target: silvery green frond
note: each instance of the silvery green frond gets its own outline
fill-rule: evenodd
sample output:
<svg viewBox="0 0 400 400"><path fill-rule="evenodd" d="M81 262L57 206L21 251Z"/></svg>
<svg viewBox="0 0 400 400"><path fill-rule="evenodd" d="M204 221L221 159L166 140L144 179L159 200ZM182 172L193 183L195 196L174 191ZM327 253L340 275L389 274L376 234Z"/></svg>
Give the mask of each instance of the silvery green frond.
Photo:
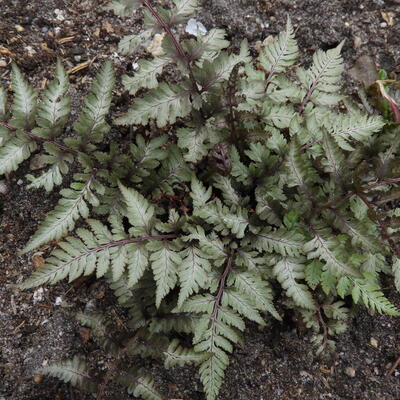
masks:
<svg viewBox="0 0 400 400"><path fill-rule="evenodd" d="M56 75L54 80L50 82L49 86L44 93L37 112L36 121L39 127L34 129L33 133L42 137L51 137L53 138L60 135L64 126L68 119L70 112L70 97L66 95L69 88L69 82L68 77L61 63L60 59L58 59L56 69Z"/></svg>
<svg viewBox="0 0 400 400"><path fill-rule="evenodd" d="M317 50L314 54L313 59L313 63L310 69L304 75L299 77L308 90L308 99L319 105L332 105L337 104L342 97L336 93L339 89L338 83L341 77L343 70L343 60L341 56L341 50L345 41L342 41L338 46L325 52L321 50Z"/></svg>
<svg viewBox="0 0 400 400"><path fill-rule="evenodd" d="M160 306L161 302L164 298L176 285L178 277L178 269L182 262L182 259L179 253L179 247L174 243L163 241L158 242L151 242L146 247L151 253L150 260L157 288L156 293L155 303L158 309Z"/></svg>
<svg viewBox="0 0 400 400"><path fill-rule="evenodd" d="M212 194L212 188L210 187L206 188L202 182L196 178L194 178L196 177L192 178L191 187L192 191L190 193L194 207L201 207L205 205L210 199Z"/></svg>
<svg viewBox="0 0 400 400"><path fill-rule="evenodd" d="M327 122L327 128L330 134L341 148L348 151L354 150L352 144L354 141L359 142L363 142L367 140L375 133L380 131L384 125L383 119L379 116L370 116L361 114L355 115L342 115L338 114L333 116L329 122Z"/></svg>
<svg viewBox="0 0 400 400"><path fill-rule="evenodd" d="M294 63L298 56L298 48L296 40L294 38L294 33L290 18L288 18L285 31L281 33L265 46L261 52L259 59L260 63L268 73L267 84L273 81L274 75L283 72Z"/></svg>
<svg viewBox="0 0 400 400"><path fill-rule="evenodd" d="M381 288L371 277L362 280L358 279L351 280L354 285L351 293L353 300L356 304L361 300L367 308L382 314L385 314L395 316L400 316L400 310L395 306L386 298L381 290Z"/></svg>
<svg viewBox="0 0 400 400"><path fill-rule="evenodd" d="M105 119L106 115L108 114L112 98L112 93L115 83L115 76L112 63L111 61L106 61L97 74L92 84L90 93L85 97L83 109L74 125L75 131L80 135L80 139L90 142L97 143L101 141L104 134L108 132L110 128Z"/></svg>
<svg viewBox="0 0 400 400"><path fill-rule="evenodd" d="M125 202L127 209L127 216L132 227L130 230L130 233L135 236L139 236L147 234L150 234L152 221L154 214L154 206L149 203L140 193L119 183L119 187Z"/></svg>
<svg viewBox="0 0 400 400"><path fill-rule="evenodd" d="M126 55L130 55L132 54L151 37L151 30L149 29L136 34L128 35L123 37L120 41L118 45L118 50L121 54Z"/></svg>
<svg viewBox="0 0 400 400"><path fill-rule="evenodd" d="M37 93L33 87L26 81L16 64L12 64L12 86L14 94L14 97L12 105L12 124L19 128L31 129L34 124L37 107Z"/></svg>
<svg viewBox="0 0 400 400"><path fill-rule="evenodd" d="M55 186L61 185L63 179L63 175L67 174L69 170L69 166L73 161L74 159L72 155L68 153L64 153L51 143L44 143L43 146L47 153L40 156L40 161L50 166L47 170L37 177L29 174L26 177L31 183L26 187L31 188L39 188L43 187L48 192L52 191Z"/></svg>
<svg viewBox="0 0 400 400"><path fill-rule="evenodd" d="M170 63L171 59L166 56L161 57L156 57L151 60L145 60L143 59L138 62L139 70L132 76L124 75L122 78L122 82L126 90L128 90L131 95L135 95L137 91L141 88L153 89L160 85L156 77L162 73L164 67Z"/></svg>
<svg viewBox="0 0 400 400"><path fill-rule="evenodd" d="M164 352L165 359L164 361L164 365L166 368L170 368L174 366L184 366L192 364L196 365L202 362L207 356L206 354L196 353L193 349L189 348L185 348L180 345L178 340L174 338L171 342L168 347Z"/></svg>
<svg viewBox="0 0 400 400"><path fill-rule="evenodd" d="M273 231L268 227L260 229L251 227L256 239L250 242L251 245L260 251L275 252L284 256L291 256L293 257L298 256L302 253L304 244L304 238L302 234L293 230L287 230L283 228Z"/></svg>
<svg viewBox="0 0 400 400"><path fill-rule="evenodd" d="M182 262L178 268L179 279L181 287L178 300L178 307L182 306L182 305L187 298L193 294L198 293L199 290L207 287L208 273L211 269L211 265L205 254L198 247L191 245L181 251Z"/></svg>
<svg viewBox="0 0 400 400"><path fill-rule="evenodd" d="M138 0L112 0L107 6L107 8L113 11L116 15L124 17L129 16L138 8L142 5L142 1Z"/></svg>
<svg viewBox="0 0 400 400"><path fill-rule="evenodd" d="M192 108L190 99L191 89L182 88L182 86L170 85L162 82L154 89L145 94L143 98L136 99L134 104L125 115L116 120L116 124L121 125L147 125L150 119L156 120L158 127L163 127L170 123L174 123L178 117L185 117L191 112Z"/></svg>
<svg viewBox="0 0 400 400"><path fill-rule="evenodd" d="M359 277L361 273L355 269L347 260L348 256L343 248L340 247L339 239L335 237L330 237L326 240L320 233L316 232L314 234L314 238L304 245L304 251L307 255L307 259L318 259L325 262L325 267L333 276L338 277L344 276Z"/></svg>
<svg viewBox="0 0 400 400"><path fill-rule="evenodd" d="M98 201L93 191L96 186L96 181L93 173L85 176L84 181L71 184L71 187L60 191L62 197L59 201L54 210L49 213L22 251L23 254L36 248L45 243L59 239L74 228L76 220L80 218L87 218L89 214L88 202L93 205L96 205Z"/></svg>
<svg viewBox="0 0 400 400"><path fill-rule="evenodd" d="M0 148L0 175L8 173L17 170L19 166L22 162L30 157L31 153L37 149L37 144L30 138L26 135L22 133L17 133L17 135L4 143Z"/></svg>
<svg viewBox="0 0 400 400"><path fill-rule="evenodd" d="M51 364L40 369L38 372L47 375L58 378L62 380L67 383L71 383L73 386L77 386L85 389L90 391L94 391L97 386L95 382L93 377L89 374L88 369L87 363L81 359L77 355L73 359Z"/></svg>
<svg viewBox="0 0 400 400"><path fill-rule="evenodd" d="M312 310L316 308L311 293L305 284L297 282L298 280L302 280L306 277L304 273L305 267L303 263L304 259L291 257L284 257L273 267L273 272L279 282L288 296L292 298L295 303L300 307Z"/></svg>
<svg viewBox="0 0 400 400"><path fill-rule="evenodd" d="M212 61L207 60L202 64L201 68L195 67L194 73L198 83L199 83L203 90L207 90L219 82L228 80L233 68L240 63L248 64L251 60L249 53L248 43L244 40L241 45L239 54L229 54L222 50L219 55Z"/></svg>

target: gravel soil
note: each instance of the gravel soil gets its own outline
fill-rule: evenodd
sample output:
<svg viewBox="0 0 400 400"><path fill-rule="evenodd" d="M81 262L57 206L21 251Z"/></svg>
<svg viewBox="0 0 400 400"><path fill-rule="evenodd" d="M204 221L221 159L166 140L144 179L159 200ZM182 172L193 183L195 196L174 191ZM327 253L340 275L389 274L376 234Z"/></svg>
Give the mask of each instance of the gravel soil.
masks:
<svg viewBox="0 0 400 400"><path fill-rule="evenodd" d="M0 400L83 400L95 397L52 379L35 376L35 369L47 363L81 353L100 369L105 367L107 357L74 321L75 312L89 308L103 310L123 318L103 284L89 280L21 292L12 290L10 284L19 282L41 264L48 248L44 247L35 253L22 256L17 254L58 199L56 194L48 195L41 191L26 189L26 174L34 167L27 161L16 173L0 178ZM338 339L336 353L324 358L316 357L312 350L309 334L291 314L281 324L271 320L263 330L249 324L244 346L235 350L219 399L224 400L348 399L361 400L400 400L400 368L386 377L391 364L400 356L400 320L356 310L348 331ZM104 9L106 0L0 0L0 79L7 87L9 83L11 59L15 61L35 85L42 86L51 76L58 55L68 70L88 61L81 70L70 74L75 100L84 92L101 62L107 58L113 59L119 75L130 70L135 59L117 55L119 37L136 31L141 16L121 20ZM343 54L348 70L362 54L371 55L379 68L400 72L400 1L363 0L202 0L203 8L197 17L207 28L224 27L235 44L245 37L253 44L277 33L284 27L287 14L292 18L305 63L309 62L315 48L330 49L346 38ZM153 370L158 385L168 399L200 400L204 399L196 370L177 368L165 372L159 364L146 362L148 369ZM127 395L110 386L103 399L115 400L126 399ZM386 292L395 304L400 300L389 282ZM122 95L116 106L123 105L125 96L119 88L115 96Z"/></svg>

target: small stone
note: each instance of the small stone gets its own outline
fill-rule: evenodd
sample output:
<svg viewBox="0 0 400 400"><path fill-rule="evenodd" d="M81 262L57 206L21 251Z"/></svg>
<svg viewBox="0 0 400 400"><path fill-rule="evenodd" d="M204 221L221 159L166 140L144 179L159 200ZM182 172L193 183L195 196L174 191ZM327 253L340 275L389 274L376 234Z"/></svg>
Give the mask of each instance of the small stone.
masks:
<svg viewBox="0 0 400 400"><path fill-rule="evenodd" d="M352 378L355 377L356 373L355 369L351 367L347 367L345 370L345 374Z"/></svg>
<svg viewBox="0 0 400 400"><path fill-rule="evenodd" d="M76 62L80 62L82 57L80 56L82 55L76 55L75 54L74 59Z"/></svg>
<svg viewBox="0 0 400 400"><path fill-rule="evenodd" d="M63 301L61 296L57 296L59 297L56 297L54 304L56 306L60 306L62 304L62 300Z"/></svg>
<svg viewBox="0 0 400 400"><path fill-rule="evenodd" d="M381 24L380 22L380 27L382 28L386 28L387 27L387 23L386 22L382 22Z"/></svg>
<svg viewBox="0 0 400 400"><path fill-rule="evenodd" d="M378 342L373 336L372 338L371 336L370 341L371 346L376 347L374 348L378 348Z"/></svg>
<svg viewBox="0 0 400 400"><path fill-rule="evenodd" d="M23 184L23 180L22 179L18 179L17 184L17 185L21 186Z"/></svg>
<svg viewBox="0 0 400 400"><path fill-rule="evenodd" d="M5 195L9 192L9 188L5 180L0 180L0 195Z"/></svg>
<svg viewBox="0 0 400 400"><path fill-rule="evenodd" d="M153 40L146 50L155 57L159 57L165 55L165 53L162 47L162 42L165 35L165 33L161 33L163 34L155 34Z"/></svg>
<svg viewBox="0 0 400 400"><path fill-rule="evenodd" d="M207 33L207 30L203 24L199 21L193 18L190 18L186 26L185 31L190 34L196 36L203 35Z"/></svg>
<svg viewBox="0 0 400 400"><path fill-rule="evenodd" d="M34 304L43 300L44 298L44 289L41 287L40 286L33 294L33 300Z"/></svg>
<svg viewBox="0 0 400 400"><path fill-rule="evenodd" d="M359 48L360 47L362 43L362 39L360 37L356 36L355 38L354 36L354 43L353 45L355 49Z"/></svg>
<svg viewBox="0 0 400 400"><path fill-rule="evenodd" d="M23 32L25 30L24 27L23 27L20 25L16 25L15 28L17 32Z"/></svg>
<svg viewBox="0 0 400 400"><path fill-rule="evenodd" d="M0 68L2 68L7 67L7 63L4 59L0 59Z"/></svg>
<svg viewBox="0 0 400 400"><path fill-rule="evenodd" d="M63 21L65 20L65 16L63 15L63 11L59 9L55 9L54 12L56 15L56 19L59 21Z"/></svg>

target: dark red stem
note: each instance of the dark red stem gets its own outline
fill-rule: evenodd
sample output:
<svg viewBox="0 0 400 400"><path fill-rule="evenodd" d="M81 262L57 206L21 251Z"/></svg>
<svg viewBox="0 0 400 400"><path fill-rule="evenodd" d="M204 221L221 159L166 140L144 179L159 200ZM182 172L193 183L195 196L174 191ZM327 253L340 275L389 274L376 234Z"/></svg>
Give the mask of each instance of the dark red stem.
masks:
<svg viewBox="0 0 400 400"><path fill-rule="evenodd" d="M80 152L72 148L66 146L55 141L51 139L42 137L34 134L31 131L13 126L5 122L0 121L0 126L2 126L13 132L20 131L21 131L29 137L34 140L38 141L52 144L61 150L76 155L80 153Z"/></svg>
<svg viewBox="0 0 400 400"><path fill-rule="evenodd" d="M189 75L192 85L196 92L200 95L201 93L196 80L194 76L192 68L190 62L186 53L182 46L177 39L172 31L170 26L163 19L159 14L157 10L152 5L149 0L141 0L143 5L147 8L159 24L170 37L179 55L182 59L186 61L186 65L188 69Z"/></svg>

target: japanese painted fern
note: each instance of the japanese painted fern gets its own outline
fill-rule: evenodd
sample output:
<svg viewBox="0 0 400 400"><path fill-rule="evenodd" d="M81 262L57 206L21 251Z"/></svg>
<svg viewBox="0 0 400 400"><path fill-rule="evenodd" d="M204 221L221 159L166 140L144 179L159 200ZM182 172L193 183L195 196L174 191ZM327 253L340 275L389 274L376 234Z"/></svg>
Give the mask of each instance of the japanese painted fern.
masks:
<svg viewBox="0 0 400 400"><path fill-rule="evenodd" d="M398 316L400 312L384 295L380 285L381 274L394 274L396 286L400 289L400 251L388 216L381 213L380 204L399 197L396 155L399 131L395 125L384 128L385 122L378 115L366 115L338 92L342 69L341 45L326 52L316 51L311 67L294 69L299 54L290 19L284 32L263 48L257 58L252 58L245 40L237 51L225 51L229 44L222 29L213 29L196 37L178 38L173 27L188 20L197 7L197 0L175 0L172 8L154 8L149 0L115 0L108 6L123 17L143 6L145 11L144 32L121 39L120 51L127 55L155 33L164 31L163 48L166 55L139 61L140 69L134 75L121 77L127 91L136 96L130 109L113 121L123 133L123 126L150 126L153 120L158 126L136 135L132 144L122 135L111 143L105 138L111 128L107 121L115 79L111 62L106 62L98 73L70 136L65 136L65 128L70 122L69 80L59 60L54 79L38 99L37 91L25 80L15 64L13 68L14 101L9 112L4 89L0 89L0 174L8 174L38 150L47 170L37 176L28 175L29 188L53 190L71 170L73 174L72 184L60 191L60 199L22 251L26 253L53 240L59 241L44 265L18 287L27 288L92 274L107 281L121 305L127 308L129 334L113 331L111 319L102 314L80 313L77 320L90 328L101 345L115 357L115 368L102 380L93 376L80 358L46 367L42 371L88 389L101 391L110 377L127 387L129 393L151 400L163 398L146 371L124 369L121 360L127 356L162 358L166 368L189 363L198 364L207 400L216 400L234 346L245 342L245 324L248 319L264 326L266 312L280 320L274 297L282 298L287 307L297 309L313 332L319 352L332 345L332 336L344 331L349 311L344 304L350 299L380 313ZM179 73L178 82L163 81L163 69L172 65ZM180 344L176 333L192 335L193 346L187 349ZM396 209L390 217L399 217Z"/></svg>

